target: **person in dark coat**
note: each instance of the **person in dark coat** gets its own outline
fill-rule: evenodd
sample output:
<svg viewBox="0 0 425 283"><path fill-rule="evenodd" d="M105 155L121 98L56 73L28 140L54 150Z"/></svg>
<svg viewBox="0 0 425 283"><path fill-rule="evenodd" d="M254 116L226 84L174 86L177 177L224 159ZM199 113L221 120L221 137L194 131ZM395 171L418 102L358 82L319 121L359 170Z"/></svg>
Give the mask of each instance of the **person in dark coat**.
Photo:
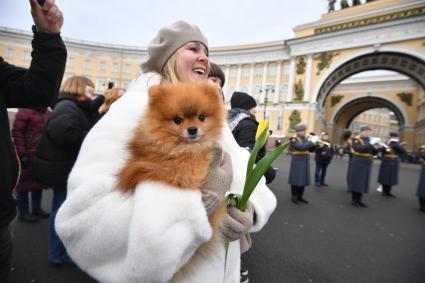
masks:
<svg viewBox="0 0 425 283"><path fill-rule="evenodd" d="M0 219L0 282L9 282L12 243L9 225L16 215L16 204L11 194L12 190L16 185L19 174L19 162L12 141L8 117L7 108L47 107L56 99L65 68L67 54L65 46L60 36L60 31L63 21L62 12L58 9L53 0L46 0L43 7L39 6L36 0L31 0L31 13L35 24L32 29L34 36L32 42L32 59L29 69L14 66L7 63L0 56L0 173Z"/></svg>
<svg viewBox="0 0 425 283"><path fill-rule="evenodd" d="M350 163L350 168L348 174L348 189L352 194L352 205L359 207L367 207L362 201L363 194L369 192L370 180L372 165L372 157L377 154L377 150L371 143L370 137L372 130L369 126L363 126L360 130L360 134L353 139L352 144L352 157Z"/></svg>
<svg viewBox="0 0 425 283"><path fill-rule="evenodd" d="M425 145L422 145L420 148L420 157L422 160L422 167L421 171L418 185L417 194L416 194L419 200L420 207L420 211L425 212Z"/></svg>
<svg viewBox="0 0 425 283"><path fill-rule="evenodd" d="M33 163L33 171L38 180L52 188L54 192L53 197L50 224L50 235L48 249L48 259L51 264L61 264L71 261L63 244L57 236L54 223L57 211L66 198L67 190L67 182L68 176L77 158L82 143L85 137L98 118L94 113L99 109L93 109L93 103L90 99L94 90L94 83L85 77L75 76L68 79L63 85L57 101L45 124L42 136L39 143Z"/></svg>
<svg viewBox="0 0 425 283"><path fill-rule="evenodd" d="M237 143L242 147L246 148L250 151L254 148L257 129L259 124L255 117L257 103L254 98L246 93L242 92L234 92L231 98L231 108L228 113L228 124ZM276 175L276 171L270 166L264 175L266 179L267 184L271 183L274 179ZM266 152L265 146L258 151L256 162L265 156Z"/></svg>
<svg viewBox="0 0 425 283"><path fill-rule="evenodd" d="M38 221L39 218L47 218L51 215L44 211L41 207L42 190L48 188L35 180L34 180L32 172L32 163L39 140L41 136L43 126L47 118L48 112L47 108L35 108L37 109L22 108L18 112L14 121L12 133L13 138L21 163L22 169L19 182L15 189L17 200L18 220L22 222L34 223ZM29 207L29 200L28 198L31 191L31 214Z"/></svg>
<svg viewBox="0 0 425 283"><path fill-rule="evenodd" d="M406 151L400 143L398 133L392 132L394 133L390 133L390 139L386 142L387 147L382 147L382 156L380 168L378 177L378 181L382 186L382 196L396 197L391 192L392 187L398 184L399 167L400 163L399 158L403 157L406 153Z"/></svg>
<svg viewBox="0 0 425 283"><path fill-rule="evenodd" d="M330 143L328 134L324 132L321 135L321 140L326 143L320 142L319 143L315 150L315 159L316 163L315 178L315 186L322 186L329 187L325 182L327 168L331 161L334 155L334 149Z"/></svg>
<svg viewBox="0 0 425 283"><path fill-rule="evenodd" d="M306 130L307 128L305 124L301 123L295 126L296 134L290 139L290 143L289 150L292 156L290 169L288 182L291 186L292 200L297 205L299 202L307 204L309 202L303 198L305 187L310 185L311 179L309 158L310 152L314 152L316 147L316 143L320 137L313 135L312 140L308 140L306 136Z"/></svg>

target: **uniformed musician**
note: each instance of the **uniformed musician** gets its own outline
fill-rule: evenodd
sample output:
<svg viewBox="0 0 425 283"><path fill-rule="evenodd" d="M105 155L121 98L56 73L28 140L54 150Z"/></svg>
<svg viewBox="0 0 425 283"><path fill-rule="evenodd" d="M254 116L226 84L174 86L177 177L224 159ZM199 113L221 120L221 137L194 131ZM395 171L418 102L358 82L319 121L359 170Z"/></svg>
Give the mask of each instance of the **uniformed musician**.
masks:
<svg viewBox="0 0 425 283"><path fill-rule="evenodd" d="M371 171L372 169L372 160L373 156L377 154L377 150L370 142L370 137L372 130L369 126L364 126L360 128L360 135L353 138L352 145L352 157L350 163L350 168L348 174L348 189L352 194L352 205L359 207L367 207L362 201L363 194L369 192Z"/></svg>
<svg viewBox="0 0 425 283"><path fill-rule="evenodd" d="M348 165L346 177L347 187L348 189L348 182L350 167L352 155L352 142L355 136L359 135L359 131L352 132L348 130L346 132L345 130L344 137L345 143L343 147L343 155L348 155L349 159L348 161Z"/></svg>
<svg viewBox="0 0 425 283"><path fill-rule="evenodd" d="M318 137L316 136L309 141L306 136L306 132L307 128L305 124L300 123L295 126L296 133L290 140L290 145L289 150L292 156L288 182L291 186L292 200L297 205L299 202L307 204L309 202L303 198L303 195L305 187L310 185L311 182L309 157L310 153L314 151Z"/></svg>
<svg viewBox="0 0 425 283"><path fill-rule="evenodd" d="M398 185L398 181L399 167L400 163L399 158L406 154L406 151L400 143L398 133L392 132L390 134L390 138L386 143L387 147L381 147L382 156L380 168L378 177L378 181L382 186L382 195L384 196L395 197L395 195L391 193L392 186Z"/></svg>

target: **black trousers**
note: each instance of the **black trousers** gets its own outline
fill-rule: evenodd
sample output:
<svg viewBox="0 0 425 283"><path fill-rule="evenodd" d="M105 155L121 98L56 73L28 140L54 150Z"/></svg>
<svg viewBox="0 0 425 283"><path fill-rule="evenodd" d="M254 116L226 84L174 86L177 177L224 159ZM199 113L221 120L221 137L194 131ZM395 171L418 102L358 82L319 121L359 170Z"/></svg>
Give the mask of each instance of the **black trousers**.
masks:
<svg viewBox="0 0 425 283"><path fill-rule="evenodd" d="M303 196L305 189L305 187L297 186L291 186L291 189L292 197L296 196L301 197Z"/></svg>
<svg viewBox="0 0 425 283"><path fill-rule="evenodd" d="M420 198L419 196L419 199L420 207L425 209L425 198Z"/></svg>
<svg viewBox="0 0 425 283"><path fill-rule="evenodd" d="M386 185L382 185L383 193L389 194L391 191L392 186Z"/></svg>
<svg viewBox="0 0 425 283"><path fill-rule="evenodd" d="M1 227L0 230L0 282L5 283L11 282L10 281L10 272L11 264L12 250L12 246L11 231L9 225L5 226L7 227Z"/></svg>
<svg viewBox="0 0 425 283"><path fill-rule="evenodd" d="M357 192L352 192L352 200L356 202L360 202L362 199L362 195L364 194Z"/></svg>

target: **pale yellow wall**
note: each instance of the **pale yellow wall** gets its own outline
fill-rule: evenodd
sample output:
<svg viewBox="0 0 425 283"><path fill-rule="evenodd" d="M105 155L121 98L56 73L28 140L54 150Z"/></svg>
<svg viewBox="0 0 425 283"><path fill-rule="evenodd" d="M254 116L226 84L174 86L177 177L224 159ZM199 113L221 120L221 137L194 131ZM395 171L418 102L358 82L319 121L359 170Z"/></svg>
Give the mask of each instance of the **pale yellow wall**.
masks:
<svg viewBox="0 0 425 283"><path fill-rule="evenodd" d="M141 61L130 60L125 57L117 59L115 54L109 56L92 54L96 51L90 51L85 53L75 52L71 49L68 49L68 58L63 82L67 78L73 75L84 75L91 79L97 87L97 79L102 78L106 80L111 79L116 82L115 86L123 87L125 81L129 82L138 76ZM27 61L22 59L22 55L25 50L31 52L32 48L28 40L28 47L23 47L11 45L0 44L0 55L11 64L23 67L29 67L31 60L31 55ZM13 58L6 57L6 52L7 48L12 48L14 54ZM85 60L90 58L92 66L88 69L84 68ZM118 71L113 73L112 69L112 63L118 63ZM100 63L105 61L106 67L105 71L100 71ZM125 73L124 67L126 64L130 65L130 73ZM74 66L69 65L69 63L72 57L74 61ZM97 93L103 89L96 89Z"/></svg>

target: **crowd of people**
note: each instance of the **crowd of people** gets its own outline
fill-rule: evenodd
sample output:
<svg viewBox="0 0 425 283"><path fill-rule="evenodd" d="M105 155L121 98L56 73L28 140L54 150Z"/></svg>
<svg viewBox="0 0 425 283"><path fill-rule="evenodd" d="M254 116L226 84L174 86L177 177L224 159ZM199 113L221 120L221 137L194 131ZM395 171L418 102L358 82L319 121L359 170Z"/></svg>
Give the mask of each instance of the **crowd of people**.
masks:
<svg viewBox="0 0 425 283"><path fill-rule="evenodd" d="M1 117L0 132L1 169L3 173L0 182L0 282L9 282L12 248L10 224L17 214L17 220L24 223L34 223L50 217L48 261L52 266L73 263L100 282L248 282L248 271L241 267L241 257L252 245L250 234L263 229L276 207L276 198L267 185L275 179L277 170L270 166L250 198L246 211L242 211L231 205L227 205L218 232L220 241L212 245L210 253L196 257L196 263L187 264L200 248L211 239L213 232L208 217L219 207L228 192L241 194L244 186L248 159L255 142L255 135L259 124L255 117L256 100L246 93L240 92L233 93L226 126L216 150L220 155L219 162L211 162L203 186L197 190L180 190L168 184L145 181L139 183L133 192L124 193L116 189L117 174L128 155L128 144L134 129L146 107L150 87L156 85L188 83L213 83L224 100L222 90L225 80L223 71L215 64L209 61L208 41L197 26L183 21L178 21L159 30L149 45L147 61L142 64L142 75L132 83L128 91L121 88L112 88L95 97L95 86L91 80L82 76L73 76L62 82L67 54L60 33L64 17L53 0L46 0L42 6L35 0L30 0L33 19L32 61L28 70L8 64L0 56L0 113ZM299 123L295 128L296 134L290 138L291 169L288 177L294 204L309 203L304 197L305 187L311 184L309 152L315 152L316 168L314 178L316 186L329 187L325 181L327 168L335 153L326 132L320 135L306 134L307 126ZM365 206L361 196L369 191L372 157L377 150L370 140L370 128L366 127L346 142L351 159L346 181L355 206ZM405 153L394 135L385 148L379 176L384 195L393 196L390 189L398 183L398 158ZM42 191L48 188L54 190L50 214L41 207ZM422 170L418 194L422 211L425 211L425 163ZM19 108L11 131L8 123L7 108ZM260 150L256 163L265 155L266 147ZM173 116L173 120L177 125L180 121ZM224 250L224 243L229 243L228 249ZM422 150L425 161L425 145Z"/></svg>

